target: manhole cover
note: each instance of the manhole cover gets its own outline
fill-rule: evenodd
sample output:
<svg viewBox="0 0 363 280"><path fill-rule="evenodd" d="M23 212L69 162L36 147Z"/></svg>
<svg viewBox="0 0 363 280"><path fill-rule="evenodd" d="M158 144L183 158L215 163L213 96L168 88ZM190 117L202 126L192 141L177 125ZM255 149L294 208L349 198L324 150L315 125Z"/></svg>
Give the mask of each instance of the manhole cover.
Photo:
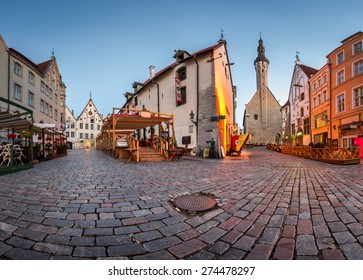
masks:
<svg viewBox="0 0 363 280"><path fill-rule="evenodd" d="M201 212L209 210L213 208L217 205L217 201L210 197L205 195L198 194L195 194L191 195L186 195L175 198L173 202L175 206L176 207L182 210L189 212Z"/></svg>

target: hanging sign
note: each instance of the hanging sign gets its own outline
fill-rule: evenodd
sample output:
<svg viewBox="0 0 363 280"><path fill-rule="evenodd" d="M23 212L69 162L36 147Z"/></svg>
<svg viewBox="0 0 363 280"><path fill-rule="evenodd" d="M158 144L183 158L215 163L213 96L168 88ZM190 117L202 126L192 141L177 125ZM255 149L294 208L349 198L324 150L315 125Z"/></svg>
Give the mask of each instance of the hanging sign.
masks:
<svg viewBox="0 0 363 280"><path fill-rule="evenodd" d="M176 98L176 102L180 102L182 101L181 88L181 82L179 78L177 77L175 77L175 88Z"/></svg>

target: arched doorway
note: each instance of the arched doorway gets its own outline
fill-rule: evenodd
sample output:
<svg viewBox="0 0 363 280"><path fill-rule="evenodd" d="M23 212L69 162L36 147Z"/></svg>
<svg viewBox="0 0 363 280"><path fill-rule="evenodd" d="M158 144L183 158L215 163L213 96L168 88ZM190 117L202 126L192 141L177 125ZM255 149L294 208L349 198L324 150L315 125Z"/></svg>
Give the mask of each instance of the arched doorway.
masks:
<svg viewBox="0 0 363 280"><path fill-rule="evenodd" d="M295 140L296 145L301 145L299 146L303 145L303 131L301 127L300 126L297 130L296 137L296 142Z"/></svg>

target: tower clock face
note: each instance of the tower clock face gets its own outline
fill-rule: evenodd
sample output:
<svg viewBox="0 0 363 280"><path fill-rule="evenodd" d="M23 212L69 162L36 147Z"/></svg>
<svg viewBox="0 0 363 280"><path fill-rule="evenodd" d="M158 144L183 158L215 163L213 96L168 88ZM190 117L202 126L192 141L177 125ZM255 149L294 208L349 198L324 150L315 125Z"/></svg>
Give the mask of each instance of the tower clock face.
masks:
<svg viewBox="0 0 363 280"><path fill-rule="evenodd" d="M93 114L91 110L88 112L90 116L91 115Z"/></svg>

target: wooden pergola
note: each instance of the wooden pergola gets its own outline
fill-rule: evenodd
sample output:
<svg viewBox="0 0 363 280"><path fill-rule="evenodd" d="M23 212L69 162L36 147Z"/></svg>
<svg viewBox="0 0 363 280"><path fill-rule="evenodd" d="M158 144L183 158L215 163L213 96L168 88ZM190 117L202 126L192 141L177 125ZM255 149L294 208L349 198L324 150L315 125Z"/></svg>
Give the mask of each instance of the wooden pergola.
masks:
<svg viewBox="0 0 363 280"><path fill-rule="evenodd" d="M139 143L140 139L133 137L133 132L149 127L160 126L164 123L169 123L174 136L174 115L164 113L124 108L113 108L113 112L105 119L101 134L98 138L99 140L97 144L98 148L104 150L112 150L115 154L120 150L127 151L129 155L128 162L131 158L138 162L139 160ZM157 136L152 141L159 141L158 145L156 145L159 152L167 157L167 151L174 147L174 141L170 142ZM123 146L119 143L122 137L125 144L127 140L127 145Z"/></svg>

